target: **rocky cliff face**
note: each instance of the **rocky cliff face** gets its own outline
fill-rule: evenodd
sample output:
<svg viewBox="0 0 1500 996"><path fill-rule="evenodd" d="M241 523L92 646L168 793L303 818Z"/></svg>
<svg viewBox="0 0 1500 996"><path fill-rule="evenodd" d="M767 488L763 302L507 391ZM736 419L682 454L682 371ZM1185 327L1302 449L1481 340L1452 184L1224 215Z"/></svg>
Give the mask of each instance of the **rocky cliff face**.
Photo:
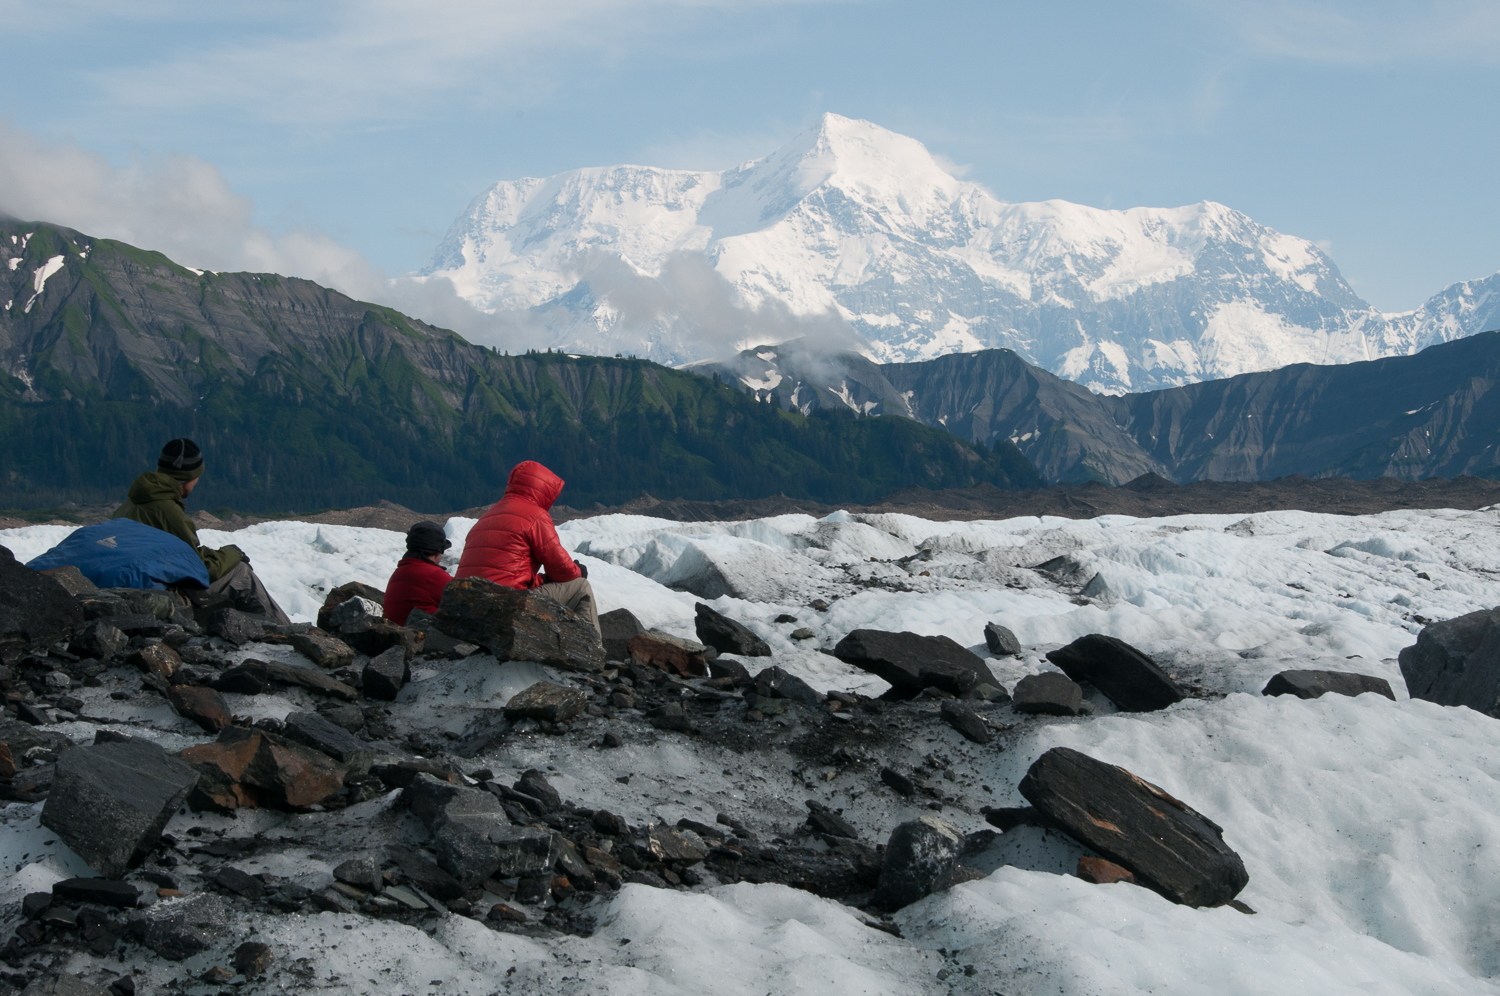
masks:
<svg viewBox="0 0 1500 996"><path fill-rule="evenodd" d="M205 445L211 472L197 494L200 504L252 511L306 510L392 500L413 508L453 509L494 501L512 464L527 458L545 461L571 483L565 499L575 505L622 501L648 490L664 497L728 498L777 494L844 500L872 498L903 486L1031 485L1040 479L1014 446L979 448L917 422L784 412L713 380L638 360L553 354L503 355L386 308L359 302L312 283L265 274L196 272L155 254L52 225L0 224L0 446L0 507L117 499L135 473L152 465L163 440L189 434Z"/></svg>
<svg viewBox="0 0 1500 996"><path fill-rule="evenodd" d="M829 406L905 415L979 443L1014 442L1047 481L1125 483L1148 471L1176 481L1254 481L1286 476L1423 479L1432 476L1500 476L1500 408L1492 389L1500 375L1500 331L1433 346L1413 356L1329 366L1305 364L1141 394L1099 395L1029 364L1008 349L955 354L924 362L878 365L852 355L823 356L796 342L748 350L732 361L698 367L738 379L750 389L806 412Z"/></svg>

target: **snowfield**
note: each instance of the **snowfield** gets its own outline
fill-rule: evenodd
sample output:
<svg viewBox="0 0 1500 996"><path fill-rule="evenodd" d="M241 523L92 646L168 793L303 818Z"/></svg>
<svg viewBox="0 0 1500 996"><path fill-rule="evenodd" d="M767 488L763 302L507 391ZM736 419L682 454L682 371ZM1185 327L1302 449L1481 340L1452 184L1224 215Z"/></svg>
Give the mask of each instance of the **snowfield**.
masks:
<svg viewBox="0 0 1500 996"><path fill-rule="evenodd" d="M623 514L571 521L558 531L589 571L603 611L627 606L647 625L692 638L694 602L706 601L767 639L778 663L818 688L880 693L885 684L820 652L860 626L946 635L984 655L982 628L990 620L1012 628L1025 648L1020 658L989 662L1006 684L1050 667L1044 652L1093 631L1136 644L1200 695L1157 713L1121 714L1097 696L1095 716L1065 719L1004 715L1011 729L981 748L936 725L906 749L950 756L969 805L941 814L967 832L986 827L978 805L1024 805L1014 786L1045 749L1068 745L1151 780L1221 825L1251 874L1241 899L1258 913L1180 907L1141 887L1091 885L1067 873L1079 852L1057 835L1023 827L1002 836L976 866L989 874L896 913L903 938L871 929L854 909L782 886L743 884L672 891L627 884L605 907L593 936L521 937L454 915L428 929L340 914L243 918L231 947L251 931L277 948L280 965L307 957L318 973L306 983L328 993L891 994L930 993L1077 994L1500 993L1500 722L1475 712L1408 699L1395 659L1424 623L1500 604L1500 510L1395 512L1356 517L1290 512L1160 518L1036 519L939 523L901 515L789 515L743 522L689 524ZM762 820L767 838L804 816L803 798L822 797L876 842L924 810L865 775L831 772L785 753L740 754L678 735L608 751L564 749L554 737L508 738L470 763L500 771L545 766L562 795L642 821L729 812ZM404 545L397 532L285 522L201 535L207 545L239 544L292 619L312 620L327 588L355 579L382 587ZM361 821L394 804L394 794L334 813L178 816L178 824L317 840L251 868L326 883L334 856L359 845ZM479 656L418 669L399 702L435 730L462 731L468 706L499 703L533 675ZM36 821L41 805L11 804L0 811L0 857L14 873L0 888L6 904L81 867ZM1388 678L1398 697L1262 698L1267 678L1285 668L1349 670ZM103 697L97 706L172 750L204 738L163 704L153 711ZM0 541L25 562L58 542L65 526L0 531ZM235 714L281 716L312 701L294 689L253 699L230 696ZM146 990L225 961L218 949L136 979ZM448 522L456 555L473 520ZM85 743L95 727L82 722L57 728ZM293 654L288 648L253 647L256 657ZM793 642L799 625L816 635Z"/></svg>

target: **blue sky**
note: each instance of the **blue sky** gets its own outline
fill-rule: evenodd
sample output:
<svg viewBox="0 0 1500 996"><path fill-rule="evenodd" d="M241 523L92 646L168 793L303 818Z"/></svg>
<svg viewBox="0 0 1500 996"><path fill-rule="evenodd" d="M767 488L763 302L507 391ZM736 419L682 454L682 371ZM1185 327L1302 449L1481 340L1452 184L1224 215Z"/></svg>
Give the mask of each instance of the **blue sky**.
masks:
<svg viewBox="0 0 1500 996"><path fill-rule="evenodd" d="M314 278L368 265L391 275L422 267L455 214L494 180L623 162L716 169L767 153L830 110L914 136L1005 200L1065 199L1108 208L1219 200L1274 228L1323 243L1358 293L1382 310L1410 309L1449 283L1500 271L1500 110L1500 3L1456 0L1419 4L1364 2L959 3L558 0L548 2L199 3L0 0L8 96L0 126L0 207L142 242L204 265L296 270Z"/></svg>

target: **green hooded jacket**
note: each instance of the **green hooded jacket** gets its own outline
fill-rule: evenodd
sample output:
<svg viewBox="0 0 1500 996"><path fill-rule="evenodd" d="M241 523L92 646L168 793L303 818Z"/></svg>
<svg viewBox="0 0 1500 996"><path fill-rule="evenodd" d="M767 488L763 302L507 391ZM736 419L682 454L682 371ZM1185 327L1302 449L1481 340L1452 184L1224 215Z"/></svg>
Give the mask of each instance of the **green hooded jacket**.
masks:
<svg viewBox="0 0 1500 996"><path fill-rule="evenodd" d="M195 526L185 511L185 504L181 496L179 481L163 472L146 472L137 477L128 490L127 502L118 508L111 518L127 518L170 533L192 546L207 568L211 582L217 581L244 559L241 550L232 545L216 550L200 546Z"/></svg>

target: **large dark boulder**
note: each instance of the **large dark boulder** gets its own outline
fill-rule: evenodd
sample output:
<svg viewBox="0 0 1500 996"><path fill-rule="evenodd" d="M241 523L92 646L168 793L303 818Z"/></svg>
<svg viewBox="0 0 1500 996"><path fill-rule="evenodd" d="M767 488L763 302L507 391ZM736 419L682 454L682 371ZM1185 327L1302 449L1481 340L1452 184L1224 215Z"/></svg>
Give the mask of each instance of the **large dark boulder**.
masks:
<svg viewBox="0 0 1500 996"><path fill-rule="evenodd" d="M433 624L451 637L484 646L500 660L526 660L577 671L601 672L605 664L604 646L591 624L540 590L519 590L498 585L480 578L464 577L447 584Z"/></svg>
<svg viewBox="0 0 1500 996"><path fill-rule="evenodd" d="M1368 692L1378 694L1393 700L1395 696L1388 682L1382 678L1354 673L1317 670L1286 670L1272 677L1261 693L1266 696L1292 695L1302 699L1316 699L1329 692L1353 697Z"/></svg>
<svg viewBox="0 0 1500 996"><path fill-rule="evenodd" d="M1399 665L1411 697L1449 706L1465 706L1500 719L1500 625L1500 607L1488 610L1481 610L1452 619L1427 625L1419 633L1416 644L1399 652Z"/></svg>
<svg viewBox="0 0 1500 996"><path fill-rule="evenodd" d="M634 614L624 607L600 614L599 619L603 642L608 660L625 662L630 660L629 644L632 638L647 631Z"/></svg>
<svg viewBox="0 0 1500 996"><path fill-rule="evenodd" d="M191 767L148 740L135 738L64 750L58 759L51 789L40 820L99 874L112 880L144 859L157 844L162 830L195 785L196 777Z"/></svg>
<svg viewBox="0 0 1500 996"><path fill-rule="evenodd" d="M926 688L935 687L960 697L981 682L997 687L1001 684L991 673L983 660L949 638L941 636L923 636L909 632L896 633L870 629L859 629L848 634L834 648L833 655L846 663L877 675L891 684L894 697L912 698Z"/></svg>
<svg viewBox="0 0 1500 996"><path fill-rule="evenodd" d="M892 833L884 852L884 860L875 897L875 904L887 910L895 910L917 901L930 894L947 888L965 842L963 834L950 824L936 816L927 815L898 826Z"/></svg>
<svg viewBox="0 0 1500 996"><path fill-rule="evenodd" d="M189 801L194 808L230 812L240 808L271 808L287 811L303 811L327 801L342 791L346 769L326 754L265 731L231 726L222 731L214 742L195 745L180 752L179 757L193 766L198 775L198 784Z"/></svg>
<svg viewBox="0 0 1500 996"><path fill-rule="evenodd" d="M984 627L984 635L987 647L990 653L996 657L1013 656L1019 655L1021 651L1019 640L1009 628L990 622Z"/></svg>
<svg viewBox="0 0 1500 996"><path fill-rule="evenodd" d="M1222 905L1235 897L1249 881L1241 857L1222 840L1222 828L1161 789L1121 767L1111 765L1069 748L1051 748L1031 765L1018 790L1049 823L1134 873L1139 882L1177 903L1196 907Z"/></svg>
<svg viewBox="0 0 1500 996"><path fill-rule="evenodd" d="M68 636L85 621L82 608L60 583L9 558L0 558L0 661L13 660L32 650L45 650Z"/></svg>
<svg viewBox="0 0 1500 996"><path fill-rule="evenodd" d="M695 605L695 629L699 640L719 652L747 656L771 656L771 649L766 642L742 624L723 615L701 602Z"/></svg>
<svg viewBox="0 0 1500 996"><path fill-rule="evenodd" d="M1090 634L1047 654L1047 658L1075 682L1087 682L1095 686L1123 712L1140 712L1159 710L1184 699L1187 695L1147 656L1122 640L1100 634Z"/></svg>

